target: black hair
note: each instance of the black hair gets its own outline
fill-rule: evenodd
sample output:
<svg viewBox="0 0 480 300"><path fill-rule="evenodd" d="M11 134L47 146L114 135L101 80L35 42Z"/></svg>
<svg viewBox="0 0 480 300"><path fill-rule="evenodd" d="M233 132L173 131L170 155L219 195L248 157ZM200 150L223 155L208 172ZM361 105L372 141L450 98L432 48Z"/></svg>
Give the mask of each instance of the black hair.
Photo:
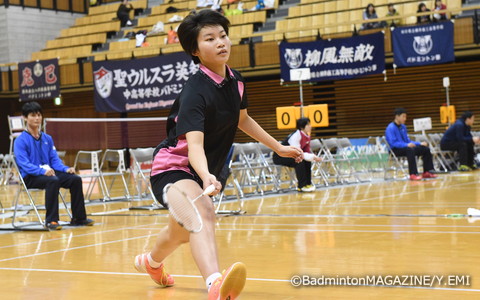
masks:
<svg viewBox="0 0 480 300"><path fill-rule="evenodd" d="M468 119L474 116L474 114L470 111L466 111L462 114L461 118L464 122L467 118Z"/></svg>
<svg viewBox="0 0 480 300"><path fill-rule="evenodd" d="M22 114L25 118L26 117L31 113L36 113L38 112L43 115L41 106L40 105L38 102L32 101L33 102L28 102L23 105L22 108Z"/></svg>
<svg viewBox="0 0 480 300"><path fill-rule="evenodd" d="M371 3L369 3L366 8L365 11L368 16L372 16L371 15L369 11L369 7L373 7L373 13L371 14L375 14L376 13L375 6Z"/></svg>
<svg viewBox="0 0 480 300"><path fill-rule="evenodd" d="M405 114L407 113L406 109L402 108L397 108L394 110L394 114L395 116L399 115L398 116L405 113Z"/></svg>
<svg viewBox="0 0 480 300"><path fill-rule="evenodd" d="M194 52L198 50L198 36L202 28L210 26L215 26L219 25L222 26L228 36L230 22L227 18L218 12L210 9L205 9L198 12L192 11L183 21L180 25L177 31L180 43L182 47L187 54L191 55L194 63L198 64L200 61L198 57L193 55Z"/></svg>
<svg viewBox="0 0 480 300"><path fill-rule="evenodd" d="M425 2L424 4L423 2L419 4L418 7L418 11L416 12L420 12L422 8L422 7L426 7Z"/></svg>
<svg viewBox="0 0 480 300"><path fill-rule="evenodd" d="M296 123L297 127L297 129L301 130L305 128L310 122L309 118L303 117L301 118L299 118Z"/></svg>

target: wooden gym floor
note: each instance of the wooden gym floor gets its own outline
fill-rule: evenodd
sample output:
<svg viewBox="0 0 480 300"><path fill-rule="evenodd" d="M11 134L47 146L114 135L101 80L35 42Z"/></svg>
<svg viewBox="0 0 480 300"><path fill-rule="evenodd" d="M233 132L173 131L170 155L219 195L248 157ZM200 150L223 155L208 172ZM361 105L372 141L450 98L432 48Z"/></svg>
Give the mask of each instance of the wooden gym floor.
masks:
<svg viewBox="0 0 480 300"><path fill-rule="evenodd" d="M221 267L225 268L235 261L244 261L248 269L246 287L240 299L413 299L480 299L480 218L464 217L468 207L480 208L480 172L441 174L439 179L419 182L395 181L322 188L311 194L288 193L248 198L245 203L246 215L218 217L217 236ZM192 259L188 245L180 248L165 261L168 271L175 276L176 286L169 288L158 288L148 275L137 273L132 264L134 256L150 249L160 228L166 224L166 210L129 210L130 207L152 202L117 202L95 202L87 206L87 211L96 222L93 227L69 228L54 232L12 231L0 231L0 299L207 299L205 286ZM342 282L338 285L293 287L291 281L294 276L321 283L321 279L332 278ZM0 200L4 207L10 207L16 186L0 187ZM0 223L5 225L12 221L4 209ZM237 202L229 202L222 209L235 209ZM353 284L359 283L363 286L346 286L346 280ZM31 211L23 220L33 220ZM69 218L61 211L63 222Z"/></svg>

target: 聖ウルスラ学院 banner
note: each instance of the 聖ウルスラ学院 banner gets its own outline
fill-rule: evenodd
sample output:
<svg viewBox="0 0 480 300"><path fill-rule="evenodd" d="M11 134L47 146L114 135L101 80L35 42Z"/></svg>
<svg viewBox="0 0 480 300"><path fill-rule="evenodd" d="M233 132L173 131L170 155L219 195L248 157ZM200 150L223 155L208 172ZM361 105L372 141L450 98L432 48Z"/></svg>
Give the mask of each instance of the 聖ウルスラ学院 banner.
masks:
<svg viewBox="0 0 480 300"><path fill-rule="evenodd" d="M195 74L198 70L198 66L193 63L191 57L183 53L174 53L166 55L143 59L112 61L105 61L93 62L94 92L95 106L97 111L102 112L124 112L143 111L163 109L171 107L178 94L180 93L185 83L191 75Z"/></svg>

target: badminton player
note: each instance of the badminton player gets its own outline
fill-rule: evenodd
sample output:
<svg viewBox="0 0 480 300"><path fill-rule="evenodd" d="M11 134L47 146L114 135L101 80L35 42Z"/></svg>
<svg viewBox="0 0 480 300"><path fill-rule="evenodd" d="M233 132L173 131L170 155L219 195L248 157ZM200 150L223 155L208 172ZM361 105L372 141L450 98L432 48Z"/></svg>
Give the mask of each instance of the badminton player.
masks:
<svg viewBox="0 0 480 300"><path fill-rule="evenodd" d="M201 194L206 187L212 184L217 188L212 196L218 193L222 187L218 177L224 165L238 128L256 140L264 144L283 157L289 157L301 161L304 155L299 148L282 145L261 128L247 113L247 97L244 80L238 72L229 68L226 64L230 56L231 44L228 35L229 20L217 12L207 9L199 12L193 12L185 18L178 29L179 40L185 52L191 55L194 62L200 64L198 72L189 78L182 91L172 106L167 123L167 137L156 149L152 166L151 181L154 193L158 200L166 206L162 193L164 186L172 183L192 199ZM236 262L220 274L215 234L215 211L210 197L204 196L195 202L205 225L199 233L190 233L182 227L171 217L167 226L161 230L153 247L150 252L136 256L134 265L138 271L148 273L153 280L161 286L165 287L174 285L174 280L166 271L163 262L176 248L185 243L189 243L193 258L201 274L205 280L209 299L235 299L243 289L246 279L246 269L244 263ZM166 197L170 199L169 191Z"/></svg>

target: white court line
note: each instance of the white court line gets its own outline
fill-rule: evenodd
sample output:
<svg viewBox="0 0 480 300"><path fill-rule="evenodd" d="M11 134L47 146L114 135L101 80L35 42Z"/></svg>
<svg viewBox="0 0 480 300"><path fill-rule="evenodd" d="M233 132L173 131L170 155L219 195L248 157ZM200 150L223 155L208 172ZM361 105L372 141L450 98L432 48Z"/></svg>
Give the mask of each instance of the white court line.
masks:
<svg viewBox="0 0 480 300"><path fill-rule="evenodd" d="M116 213L121 212L129 211L129 208L124 208L122 209L115 210L107 211L109 210L102 212L96 212L89 214L93 216L98 215L103 215Z"/></svg>
<svg viewBox="0 0 480 300"><path fill-rule="evenodd" d="M148 226L160 225L163 226L167 224L168 223L150 223L152 224L147 224L137 225L130 227L123 227L115 229L111 229L102 231L97 231L80 234L74 236L74 238L78 237L82 237L91 235L95 235L114 232L118 231L122 231L130 229L134 229L143 227ZM36 244L40 241L35 241L31 242L19 243L10 245L0 246L0 249L5 248L16 247L24 245ZM60 238L55 238L44 240L41 242L44 243L52 241L55 241L69 239L65 236Z"/></svg>
<svg viewBox="0 0 480 300"><path fill-rule="evenodd" d="M275 229L269 228L268 231L283 232L341 232L364 233L425 233L430 234L434 233L439 234L480 234L480 232L471 232L449 231L424 231L402 230L353 230L331 229ZM264 233L265 229L259 228L217 228L216 231L260 231Z"/></svg>
<svg viewBox="0 0 480 300"><path fill-rule="evenodd" d="M112 275L135 276L148 276L148 274L142 273L132 273L110 272L93 271L71 270L40 269L18 268L1 268L0 266L0 270L16 271L41 272L63 273L86 274ZM375 285L360 285L357 287L380 287L403 288L414 288L434 290L464 291L467 292L480 292L480 289L452 288L425 287L409 286L397 286ZM252 281L275 282L290 283L290 279L280 279L258 278L248 278L247 276L247 280ZM185 278L203 278L199 275L190 275L170 274L174 277ZM341 285L331 286L332 287L346 287ZM296 288L292 286L292 288Z"/></svg>
<svg viewBox="0 0 480 300"><path fill-rule="evenodd" d="M153 236L158 234L149 234L151 235L147 235L136 237L128 238L106 242L87 245L81 246L65 249L55 250L53 251L43 252L27 255L9 258L4 259L0 259L0 262L8 261L25 258L43 255L48 254L63 252L74 250L91 247L110 244L114 243L121 242L138 239L141 238L145 238Z"/></svg>

